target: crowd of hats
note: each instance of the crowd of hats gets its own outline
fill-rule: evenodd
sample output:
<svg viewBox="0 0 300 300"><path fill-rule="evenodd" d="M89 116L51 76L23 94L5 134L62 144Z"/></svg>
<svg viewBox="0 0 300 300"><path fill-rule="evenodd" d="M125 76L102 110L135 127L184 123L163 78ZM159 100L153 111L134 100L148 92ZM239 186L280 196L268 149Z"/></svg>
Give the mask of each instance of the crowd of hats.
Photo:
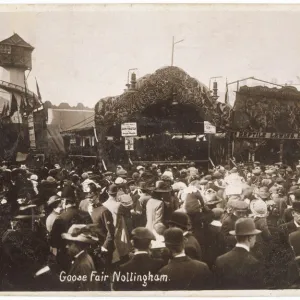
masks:
<svg viewBox="0 0 300 300"><path fill-rule="evenodd" d="M289 209L294 212L300 214L300 164L295 166L286 166L280 163L269 166L265 166L258 162L249 165L225 166L218 166L207 171L196 167L194 162L183 167L172 166L164 167L154 164L147 166L131 166L127 171L124 166L118 165L115 170L109 170L101 171L90 168L79 170L75 168L68 170L57 164L52 168L32 171L24 164L18 167L11 167L4 161L0 170L0 177L2 184L2 197L0 205L0 214L8 204L12 207L9 211L10 219L18 222L44 220L58 203L72 203L78 207L80 202L87 198L98 197L102 202L112 195L125 208L131 209L135 205L130 191L136 190L139 194L146 193L152 197L164 201L166 206L170 207L169 198L176 199L176 207L166 219L154 224L153 231L142 227L134 228L130 235L132 239L146 239L154 241L153 245L160 247L164 245L182 245L184 232L192 229L191 216L198 212L209 212L213 214L213 219L222 221L223 215L236 214L239 218L235 225L235 229L228 233L237 236L257 235L261 232L255 226L254 220L267 217L276 212L283 223L291 220L285 220L285 211ZM73 224L61 237L65 240L93 245L99 242L97 227L92 225ZM100 198L105 193L107 197ZM13 197L10 192L14 190Z"/></svg>

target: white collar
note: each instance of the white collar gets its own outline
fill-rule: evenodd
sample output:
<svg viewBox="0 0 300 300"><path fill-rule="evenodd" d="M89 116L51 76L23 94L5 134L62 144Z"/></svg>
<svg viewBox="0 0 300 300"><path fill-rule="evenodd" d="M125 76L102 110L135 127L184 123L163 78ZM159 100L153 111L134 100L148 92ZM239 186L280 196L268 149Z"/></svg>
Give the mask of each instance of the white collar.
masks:
<svg viewBox="0 0 300 300"><path fill-rule="evenodd" d="M300 226L294 219L294 223L297 228L300 228Z"/></svg>
<svg viewBox="0 0 300 300"><path fill-rule="evenodd" d="M190 232L187 231L183 233L183 236L185 236Z"/></svg>
<svg viewBox="0 0 300 300"><path fill-rule="evenodd" d="M75 207L75 204L67 204L65 207L65 209L72 207Z"/></svg>
<svg viewBox="0 0 300 300"><path fill-rule="evenodd" d="M235 247L242 248L246 250L248 251L246 252L250 252L250 248L246 245L245 244L237 243L235 246Z"/></svg>
<svg viewBox="0 0 300 300"><path fill-rule="evenodd" d="M218 220L213 220L210 224L217 227L222 227L222 223Z"/></svg>
<svg viewBox="0 0 300 300"><path fill-rule="evenodd" d="M84 251L83 249L82 251L81 251L77 254L74 256L74 259L79 257Z"/></svg>
<svg viewBox="0 0 300 300"><path fill-rule="evenodd" d="M174 257L174 258L183 257L185 257L187 255L183 252L175 256Z"/></svg>
<svg viewBox="0 0 300 300"><path fill-rule="evenodd" d="M146 251L137 251L133 253L135 254L133 255L144 254L148 254L148 252Z"/></svg>

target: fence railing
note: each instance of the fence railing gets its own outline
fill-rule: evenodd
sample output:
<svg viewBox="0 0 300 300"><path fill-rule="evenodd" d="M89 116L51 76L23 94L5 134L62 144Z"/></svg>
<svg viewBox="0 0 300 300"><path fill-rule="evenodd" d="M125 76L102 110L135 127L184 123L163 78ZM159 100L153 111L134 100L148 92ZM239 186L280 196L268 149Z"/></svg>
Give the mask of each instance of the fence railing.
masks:
<svg viewBox="0 0 300 300"><path fill-rule="evenodd" d="M38 96L34 93L31 91L27 89L27 92L26 89L24 87L8 82L1 80L0 81L0 88L1 88L9 92L13 91L17 91L20 92L24 94L26 93L30 98L33 98L38 99Z"/></svg>

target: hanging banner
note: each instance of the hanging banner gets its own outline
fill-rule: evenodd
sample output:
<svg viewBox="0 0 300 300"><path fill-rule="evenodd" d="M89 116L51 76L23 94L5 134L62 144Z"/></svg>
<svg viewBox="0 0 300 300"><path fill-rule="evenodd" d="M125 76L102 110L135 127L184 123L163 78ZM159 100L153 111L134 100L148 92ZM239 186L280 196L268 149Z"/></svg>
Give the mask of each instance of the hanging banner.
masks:
<svg viewBox="0 0 300 300"><path fill-rule="evenodd" d="M296 140L300 139L300 134L298 133L276 133L258 132L236 132L235 135L236 138L247 138L260 139L292 139Z"/></svg>
<svg viewBox="0 0 300 300"><path fill-rule="evenodd" d="M217 133L216 132L216 127L209 122L208 121L204 121L204 133L213 134Z"/></svg>
<svg viewBox="0 0 300 300"><path fill-rule="evenodd" d="M125 150L128 151L133 151L134 149L134 138L132 137L125 137Z"/></svg>
<svg viewBox="0 0 300 300"><path fill-rule="evenodd" d="M137 136L137 123L135 122L131 122L133 123L125 123L121 124L121 135L124 137Z"/></svg>

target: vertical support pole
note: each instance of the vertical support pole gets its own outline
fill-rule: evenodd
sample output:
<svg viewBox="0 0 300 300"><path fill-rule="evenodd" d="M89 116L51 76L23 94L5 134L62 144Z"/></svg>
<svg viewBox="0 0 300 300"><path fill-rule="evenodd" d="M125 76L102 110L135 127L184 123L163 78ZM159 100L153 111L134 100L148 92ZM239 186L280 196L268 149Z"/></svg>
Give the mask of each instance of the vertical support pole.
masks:
<svg viewBox="0 0 300 300"><path fill-rule="evenodd" d="M172 38L172 47L171 62L171 66L173 66L174 54L174 35Z"/></svg>
<svg viewBox="0 0 300 300"><path fill-rule="evenodd" d="M30 148L34 150L36 149L36 143L35 134L34 121L33 112L28 115L28 124L29 136L30 144Z"/></svg>
<svg viewBox="0 0 300 300"><path fill-rule="evenodd" d="M279 159L281 159L278 161L283 162L283 154L284 146L284 142L282 139L280 142L280 155Z"/></svg>
<svg viewBox="0 0 300 300"><path fill-rule="evenodd" d="M228 145L227 152L227 164L230 165L230 160L232 151L231 142L231 134L229 131L227 134L227 147Z"/></svg>

